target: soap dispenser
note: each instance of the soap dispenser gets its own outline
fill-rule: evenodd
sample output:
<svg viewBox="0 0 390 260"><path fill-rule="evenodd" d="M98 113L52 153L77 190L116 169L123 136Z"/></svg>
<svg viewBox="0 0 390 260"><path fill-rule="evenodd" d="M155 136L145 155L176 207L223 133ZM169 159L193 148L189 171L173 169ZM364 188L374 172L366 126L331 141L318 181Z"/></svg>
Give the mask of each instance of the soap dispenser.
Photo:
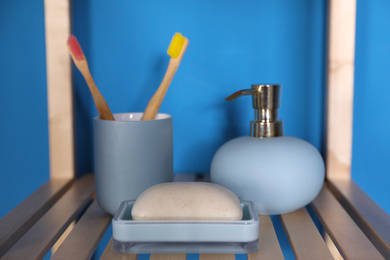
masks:
<svg viewBox="0 0 390 260"><path fill-rule="evenodd" d="M232 191L241 199L254 201L258 214L282 214L294 211L310 203L318 194L323 184L325 176L325 168L323 160L317 149L309 143L298 138L283 135L283 121L278 119L278 114L281 85L252 85L251 89L241 90L225 99L232 101L244 95L252 95L255 120L250 122L250 136L239 137L229 141L219 148L214 156L211 164L210 175L212 182L224 186Z"/></svg>

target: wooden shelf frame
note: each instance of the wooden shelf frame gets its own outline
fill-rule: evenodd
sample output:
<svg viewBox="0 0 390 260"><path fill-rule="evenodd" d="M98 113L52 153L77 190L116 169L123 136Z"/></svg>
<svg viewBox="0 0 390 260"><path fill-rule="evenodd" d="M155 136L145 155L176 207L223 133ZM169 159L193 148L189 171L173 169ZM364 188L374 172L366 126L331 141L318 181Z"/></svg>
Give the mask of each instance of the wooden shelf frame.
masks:
<svg viewBox="0 0 390 260"><path fill-rule="evenodd" d="M70 63L70 58L64 46L70 30L69 0L45 0L45 10L48 90L51 179L0 220L0 259L39 259L46 255L54 245L58 243L52 259L89 259L92 255L106 232L112 217L100 209L94 197L94 176L90 174L75 180L74 161L73 109ZM327 150L326 154L327 180L319 195L309 206L319 220L340 254L346 259L390 259L390 217L355 184L351 178L351 170L354 70L355 25L356 17L356 0L347 0L341 1L329 0L329 37L327 91ZM279 216L296 259L334 259L326 237L316 226L307 209L303 208L297 211ZM274 226L270 216L260 216L259 239L259 251L247 255L249 260L260 259L285 259ZM106 247L101 259L137 259L137 255L115 253L111 240ZM208 181L207 177L192 174L176 175L177 181ZM152 254L150 259L186 259L186 254ZM199 259L235 259L235 255L215 254L200 254ZM57 242L72 223L75 223L63 241Z"/></svg>

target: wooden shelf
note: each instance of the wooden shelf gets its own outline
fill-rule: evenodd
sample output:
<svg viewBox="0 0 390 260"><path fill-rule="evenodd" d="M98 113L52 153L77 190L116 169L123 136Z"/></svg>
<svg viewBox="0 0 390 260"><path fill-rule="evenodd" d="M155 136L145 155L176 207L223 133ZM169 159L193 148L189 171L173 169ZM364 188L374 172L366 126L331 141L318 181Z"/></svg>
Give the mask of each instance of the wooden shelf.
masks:
<svg viewBox="0 0 390 260"><path fill-rule="evenodd" d="M72 95L70 64L70 57L63 46L70 31L69 0L51 1L45 0L45 14L47 61L49 124L51 179L24 201L0 220L0 259L38 259L44 257L53 248L52 259L90 259L106 232L112 217L101 210L94 197L95 188L93 175L89 174L79 179L74 179L74 149ZM353 102L354 54L356 10L356 0L347 0L343 1L329 0L329 9L327 96L327 146L326 157L327 179L319 195L309 206L279 217L283 225L285 234L297 259L330 259L342 257L346 259L390 259L390 217L351 180L352 114ZM247 255L248 260L261 259L284 259L283 252L270 216L260 216L259 239L259 248L257 252ZM112 238L106 247L101 259L138 259L135 254L120 254L114 251ZM200 254L199 259L224 260L235 259L235 255L217 254ZM176 175L177 181L207 181L207 177L193 174ZM152 254L149 259L186 259L186 254ZM316 227L317 218L323 227ZM313 211L316 216L310 215L308 209Z"/></svg>
<svg viewBox="0 0 390 260"><path fill-rule="evenodd" d="M94 198L94 175L87 175L82 178L74 181L64 179L60 180L50 180L12 211L0 220L0 259L34 259L44 257L67 229L71 222L75 223L69 234L58 245L51 259L90 259L107 230L112 217L101 210ZM390 230L390 217L378 211L379 207L373 201L368 199L367 195L353 183L349 185L349 194L354 194L353 198L360 198L356 207L373 210L369 217L376 216L375 227L368 229L355 222L357 209L351 211L344 207L349 198L341 196L330 187L331 183L327 181L317 198L310 205L324 228L319 230L305 207L291 213L279 216L296 259L333 259L324 231L331 237L339 252L346 259L390 259L390 249L387 241ZM249 260L260 259L284 259L282 251L270 216L260 215L259 248L257 252L247 255ZM138 259L135 254L122 254L115 252L111 240L106 247L101 259ZM186 259L186 254L152 254L150 259ZM177 175L177 181L199 181L208 180L208 175L203 178L193 174ZM235 255L217 254L200 254L198 259L235 259ZM359 217L360 221L370 223L363 212ZM381 229L374 232L376 226Z"/></svg>

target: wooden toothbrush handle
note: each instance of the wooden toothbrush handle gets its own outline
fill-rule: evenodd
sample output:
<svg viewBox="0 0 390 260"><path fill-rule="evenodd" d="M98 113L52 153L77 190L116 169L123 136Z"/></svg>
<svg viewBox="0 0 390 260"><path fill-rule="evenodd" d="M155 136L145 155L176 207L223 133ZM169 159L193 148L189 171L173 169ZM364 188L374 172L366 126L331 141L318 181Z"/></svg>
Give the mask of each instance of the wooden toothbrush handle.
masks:
<svg viewBox="0 0 390 260"><path fill-rule="evenodd" d="M91 93L94 100L95 105L98 111L101 120L109 120L113 121L115 120L111 111L107 103L97 87L92 77L87 64L86 60L83 60L85 61L79 63L77 67L78 67L80 71L83 75L89 88Z"/></svg>
<svg viewBox="0 0 390 260"><path fill-rule="evenodd" d="M167 70L161 83L158 89L149 102L145 110L141 120L153 120L157 114L160 107L167 91L174 76L180 64L187 47L189 43L188 39L186 39L179 55L179 57L170 59Z"/></svg>
<svg viewBox="0 0 390 260"><path fill-rule="evenodd" d="M158 89L150 100L145 110L141 120L153 120L158 112L164 98L172 80L178 68L177 60L171 59L169 63L168 68L160 85Z"/></svg>

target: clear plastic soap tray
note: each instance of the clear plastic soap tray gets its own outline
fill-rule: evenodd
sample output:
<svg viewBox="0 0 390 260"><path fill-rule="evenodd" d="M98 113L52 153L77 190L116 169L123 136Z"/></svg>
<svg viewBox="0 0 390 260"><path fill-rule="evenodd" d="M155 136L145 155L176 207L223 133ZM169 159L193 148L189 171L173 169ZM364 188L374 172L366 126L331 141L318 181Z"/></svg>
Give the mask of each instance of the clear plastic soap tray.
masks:
<svg viewBox="0 0 390 260"><path fill-rule="evenodd" d="M145 221L138 221L132 220L131 211L135 200L122 202L117 212L112 221L114 249L118 252L123 253L145 254L154 253L219 253L238 254L251 253L257 251L258 247L259 221L253 202L249 201L241 200L241 204L243 212L243 216L242 220L236 221L212 221L196 220L192 221L184 220L177 221L167 220Z"/></svg>

